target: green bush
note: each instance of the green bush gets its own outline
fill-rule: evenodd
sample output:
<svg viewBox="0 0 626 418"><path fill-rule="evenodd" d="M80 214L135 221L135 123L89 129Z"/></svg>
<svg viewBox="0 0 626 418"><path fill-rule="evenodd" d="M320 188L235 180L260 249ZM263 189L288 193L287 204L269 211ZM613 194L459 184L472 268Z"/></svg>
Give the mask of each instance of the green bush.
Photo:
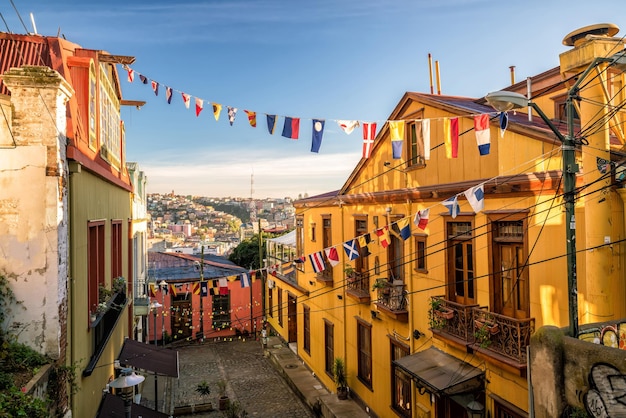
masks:
<svg viewBox="0 0 626 418"><path fill-rule="evenodd" d="M36 418L47 418L49 415L49 409L47 403L43 400L34 398L23 393L18 389L13 386L7 390L0 392L0 418L17 418L21 417Z"/></svg>

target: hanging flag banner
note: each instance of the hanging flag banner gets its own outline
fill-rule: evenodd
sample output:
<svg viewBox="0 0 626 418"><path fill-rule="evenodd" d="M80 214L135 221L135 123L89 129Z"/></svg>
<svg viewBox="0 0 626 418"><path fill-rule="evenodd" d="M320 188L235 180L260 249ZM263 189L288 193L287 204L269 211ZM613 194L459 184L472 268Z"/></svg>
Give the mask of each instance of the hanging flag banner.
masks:
<svg viewBox="0 0 626 418"><path fill-rule="evenodd" d="M339 126L346 134L350 135L353 131L353 130L359 126L359 122L356 120L337 120L337 122Z"/></svg>
<svg viewBox="0 0 626 418"><path fill-rule="evenodd" d="M190 105L190 95L189 95L185 93L181 93L184 104L187 109L189 109Z"/></svg>
<svg viewBox="0 0 626 418"><path fill-rule="evenodd" d="M418 124L420 127L419 132L421 136L422 141L424 148L424 157L425 161L430 160L430 150L431 146L430 145L431 141L430 126L430 119L424 119Z"/></svg>
<svg viewBox="0 0 626 418"><path fill-rule="evenodd" d="M500 136L503 138L505 132L508 127L508 120L509 122L508 113L506 112L500 112L499 117Z"/></svg>
<svg viewBox="0 0 626 418"><path fill-rule="evenodd" d="M362 158L366 159L370 157L373 146L374 140L376 135L376 131L377 123L367 123L363 122L363 145Z"/></svg>
<svg viewBox="0 0 626 418"><path fill-rule="evenodd" d="M379 240L379 244L384 248L388 247L390 243L389 230L387 226L383 226L385 227L376 230L375 232Z"/></svg>
<svg viewBox="0 0 626 418"><path fill-rule="evenodd" d="M231 126L233 125L236 115L236 113L238 109L233 107L227 106L227 110L228 114L229 122Z"/></svg>
<svg viewBox="0 0 626 418"><path fill-rule="evenodd" d="M479 185L471 188L465 191L464 193L474 212L478 213L484 210L484 184Z"/></svg>
<svg viewBox="0 0 626 418"><path fill-rule="evenodd" d="M245 288L250 287L250 278L249 273L245 273L245 272L241 274L240 283L242 288Z"/></svg>
<svg viewBox="0 0 626 418"><path fill-rule="evenodd" d="M457 197L456 195L446 200L445 201L441 203L448 209L450 215L453 219L457 217L458 213L460 213L460 208L458 204Z"/></svg>
<svg viewBox="0 0 626 418"><path fill-rule="evenodd" d="M194 282L192 286L192 293L198 295L200 294L200 283L198 282Z"/></svg>
<svg viewBox="0 0 626 418"><path fill-rule="evenodd" d="M354 260L358 258L359 257L359 253L356 239L353 239L343 243L343 247L349 260Z"/></svg>
<svg viewBox="0 0 626 418"><path fill-rule="evenodd" d="M389 128L392 146L393 159L401 159L402 155L402 147L404 139L405 132L405 121L389 121Z"/></svg>
<svg viewBox="0 0 626 418"><path fill-rule="evenodd" d="M276 115L266 115L268 129L269 133L273 135L275 130L276 124Z"/></svg>
<svg viewBox="0 0 626 418"><path fill-rule="evenodd" d="M140 74L140 80L143 84L147 84L148 82L147 76L146 78L145 76Z"/></svg>
<svg viewBox="0 0 626 418"><path fill-rule="evenodd" d="M329 247L324 250L326 255L327 260L328 260L332 267L336 266L340 262L339 257L338 251L337 251L336 247Z"/></svg>
<svg viewBox="0 0 626 418"><path fill-rule="evenodd" d="M247 115L250 126L254 128L256 127L256 112L243 109L246 114Z"/></svg>
<svg viewBox="0 0 626 418"><path fill-rule="evenodd" d="M216 121L218 121L221 113L222 107L222 105L217 103L212 103L212 107L214 115Z"/></svg>
<svg viewBox="0 0 626 418"><path fill-rule="evenodd" d="M134 70L129 68L128 67L127 73L128 71L128 82L131 83L134 81Z"/></svg>
<svg viewBox="0 0 626 418"><path fill-rule="evenodd" d="M312 266L315 273L319 273L325 269L325 263L321 251L319 252L313 253L309 255L310 262Z"/></svg>
<svg viewBox="0 0 626 418"><path fill-rule="evenodd" d="M324 128L325 120L313 119L312 122L312 139L311 152L318 153L321 146Z"/></svg>
<svg viewBox="0 0 626 418"><path fill-rule="evenodd" d="M198 98L195 98L195 111L197 118L203 109L203 100Z"/></svg>
<svg viewBox="0 0 626 418"><path fill-rule="evenodd" d="M446 157L449 159L458 157L458 118L444 118L444 137L446 153Z"/></svg>
<svg viewBox="0 0 626 418"><path fill-rule="evenodd" d="M200 291L201 297L205 297L208 296L208 282L204 281L203 280L200 284Z"/></svg>
<svg viewBox="0 0 626 418"><path fill-rule="evenodd" d="M400 235L403 240L407 240L411 235L410 218L406 217L398 221L397 225L400 231Z"/></svg>
<svg viewBox="0 0 626 418"><path fill-rule="evenodd" d="M287 138L294 139L298 139L299 133L299 118L285 117L283 130L282 132L282 136Z"/></svg>
<svg viewBox="0 0 626 418"><path fill-rule="evenodd" d="M171 104L172 96L172 88L166 86L166 100L168 104Z"/></svg>
<svg viewBox="0 0 626 418"><path fill-rule="evenodd" d="M490 138L489 115L487 114L483 114L474 117L474 125L476 138L480 156L481 155L488 155L490 151Z"/></svg>
<svg viewBox="0 0 626 418"><path fill-rule="evenodd" d="M418 211L415 216L414 220L414 224L419 228L423 230L425 229L428 223L429 215L429 209L423 209L425 210Z"/></svg>
<svg viewBox="0 0 626 418"><path fill-rule="evenodd" d="M158 96L159 84L158 82L152 80L151 83L152 89L155 94L155 96Z"/></svg>

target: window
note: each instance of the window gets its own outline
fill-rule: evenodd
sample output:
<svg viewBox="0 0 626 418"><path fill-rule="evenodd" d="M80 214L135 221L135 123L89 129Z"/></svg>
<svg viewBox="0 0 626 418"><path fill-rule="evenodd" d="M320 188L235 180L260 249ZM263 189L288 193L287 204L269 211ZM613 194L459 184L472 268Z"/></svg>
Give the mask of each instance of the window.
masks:
<svg viewBox="0 0 626 418"><path fill-rule="evenodd" d="M330 322L324 319L324 333L325 355L325 370L328 375L333 376L334 352L334 325Z"/></svg>
<svg viewBox="0 0 626 418"><path fill-rule="evenodd" d="M555 114L555 118L559 121L567 121L567 113L566 106L567 94L562 95L557 97L553 97L552 99L554 103ZM574 117L574 121L578 123L580 121L578 113L575 106L573 107Z"/></svg>
<svg viewBox="0 0 626 418"><path fill-rule="evenodd" d="M414 235L416 253L415 256L415 270L419 272L427 272L426 255L427 239L427 235L421 234Z"/></svg>
<svg viewBox="0 0 626 418"><path fill-rule="evenodd" d="M303 326L304 330L303 343L303 349L310 355L310 343L311 339L310 330L310 308L304 304L303 309Z"/></svg>
<svg viewBox="0 0 626 418"><path fill-rule="evenodd" d="M297 257L299 258L304 256L304 221L303 217L299 216L296 219L296 249ZM296 263L296 268L303 272L304 267L304 263Z"/></svg>
<svg viewBox="0 0 626 418"><path fill-rule="evenodd" d="M222 329L230 327L230 299L229 295L212 295L212 327L215 329Z"/></svg>
<svg viewBox="0 0 626 418"><path fill-rule="evenodd" d="M273 317L273 290L274 289L270 288L268 290L268 304L269 316L272 317Z"/></svg>
<svg viewBox="0 0 626 418"><path fill-rule="evenodd" d="M115 167L119 169L121 164L121 140L122 142L120 111L120 104L111 80L112 65L101 62L100 67L99 87L100 97L99 107L100 113L100 156Z"/></svg>
<svg viewBox="0 0 626 418"><path fill-rule="evenodd" d="M100 285L104 285L105 279L104 275L105 273L105 238L104 234L105 230L105 225L104 221L88 222L88 297L90 309L93 309L98 303L99 298L98 295Z"/></svg>
<svg viewBox="0 0 626 418"><path fill-rule="evenodd" d="M457 216L456 222L447 222L446 226L447 230L447 244L448 270L447 274L448 280L447 292L448 300L467 305L475 303L476 296L475 292L474 269L473 226L471 221L463 221L463 217Z"/></svg>
<svg viewBox="0 0 626 418"><path fill-rule="evenodd" d="M316 223L310 223L310 240L311 242L315 242L316 240Z"/></svg>
<svg viewBox="0 0 626 418"><path fill-rule="evenodd" d="M277 297L278 295L277 301L278 307L277 305L278 320L278 324L282 326L283 325L283 321L282 317L283 317L282 313L283 309L282 302L282 292L278 287L277 289Z"/></svg>
<svg viewBox="0 0 626 418"><path fill-rule="evenodd" d="M494 297L494 311L513 318L524 319L530 317L529 286L528 273L527 246L524 233L526 226L527 213L508 213L489 216L492 252L493 256L491 261L493 274L490 284L490 289Z"/></svg>
<svg viewBox="0 0 626 418"><path fill-rule="evenodd" d="M358 378L367 386L371 389L372 385L372 362L371 339L371 325L359 320L357 321L358 355Z"/></svg>
<svg viewBox="0 0 626 418"><path fill-rule="evenodd" d="M111 277L114 278L124 275L122 273L122 220L112 220L111 223Z"/></svg>
<svg viewBox="0 0 626 418"><path fill-rule="evenodd" d="M392 407L400 416L410 418L411 416L411 379L403 370L396 366L395 366L393 362L405 356L409 355L409 348L392 340L391 343L391 354L392 386Z"/></svg>
<svg viewBox="0 0 626 418"><path fill-rule="evenodd" d="M395 234L390 232L389 236L390 244L387 248L387 254L389 266L389 276L390 280L402 280L404 276L403 275L404 254L403 247L404 241ZM398 233L396 226L398 225L395 223L388 228L393 228ZM392 222L396 220L395 218Z"/></svg>
<svg viewBox="0 0 626 418"><path fill-rule="evenodd" d="M323 225L322 234L322 247L325 248L331 247L333 244L332 239L332 235L331 222L330 215L323 215L323 220L322 227ZM323 279L328 281L332 281L333 277L333 270L332 266L328 261L328 260L324 251L323 255L326 265L326 267L321 273Z"/></svg>
<svg viewBox="0 0 626 418"><path fill-rule="evenodd" d="M355 271L364 275L369 275L369 261L368 257L370 253L367 245L363 245L363 239L361 239L359 243L359 248L360 256L355 261ZM355 216L355 236L360 237L364 237L366 242L369 237L367 222L367 216Z"/></svg>
<svg viewBox="0 0 626 418"><path fill-rule="evenodd" d="M422 133L423 121L406 122L406 131L408 148L407 149L407 167L425 167L425 161L424 157L425 153L423 135Z"/></svg>
<svg viewBox="0 0 626 418"><path fill-rule="evenodd" d="M89 147L95 151L97 147L96 122L97 111L96 110L96 80L95 65L91 60L89 71Z"/></svg>

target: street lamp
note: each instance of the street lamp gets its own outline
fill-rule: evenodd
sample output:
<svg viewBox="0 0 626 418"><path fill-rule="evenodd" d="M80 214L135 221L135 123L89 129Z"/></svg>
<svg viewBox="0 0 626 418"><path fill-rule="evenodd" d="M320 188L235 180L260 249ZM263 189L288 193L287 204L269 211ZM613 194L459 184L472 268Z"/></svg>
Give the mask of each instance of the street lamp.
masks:
<svg viewBox="0 0 626 418"><path fill-rule="evenodd" d="M131 412L132 400L134 393L134 387L144 381L146 377L136 374L131 368L126 368L121 371L121 375L110 383L109 386L121 390L121 396L124 401L125 409L125 418L131 418Z"/></svg>
<svg viewBox="0 0 626 418"><path fill-rule="evenodd" d="M576 176L578 169L575 159L575 148L573 122L573 98L571 88L566 103L566 115L568 119L568 134L564 136L540 108L533 102L521 94L508 91L500 91L487 94L485 98L489 104L497 110L503 112L528 106L534 109L562 144L563 173L564 177L564 195L566 215L566 238L569 304L569 332L572 337L578 337L578 304L576 266L576 242L575 205L574 200Z"/></svg>
<svg viewBox="0 0 626 418"><path fill-rule="evenodd" d="M541 109L532 101L519 93L507 91L500 91L487 94L485 98L490 105L499 111L506 111L526 107L532 107L562 143L562 150L564 181L564 195L566 214L566 239L568 274L569 316L569 335L578 338L578 301L576 263L576 240L575 205L574 200L576 176L578 169L575 159L574 122L574 100L580 100L579 93L581 84L595 67L603 63L622 71L626 70L626 51L622 50L612 56L605 58L595 58L576 80L568 91L566 100L567 136L563 135Z"/></svg>
<svg viewBox="0 0 626 418"><path fill-rule="evenodd" d="M479 402L475 400L473 400L467 404L466 407L468 414L468 418L482 418L484 415L484 406Z"/></svg>
<svg viewBox="0 0 626 418"><path fill-rule="evenodd" d="M165 305L164 300L165 292L165 288L166 290L168 285L165 280L161 280L161 282L159 282L159 286L161 290L162 300L162 304L163 308ZM165 315L163 311L162 313L162 334L163 346L165 346L165 325L164 327Z"/></svg>
<svg viewBox="0 0 626 418"><path fill-rule="evenodd" d="M154 341L155 347L158 347L157 334L157 308L164 306L157 301L153 301L150 306L151 309L154 309ZM155 370L154 379L154 385L155 389L154 393L155 397L155 410L158 410L158 378L157 373Z"/></svg>

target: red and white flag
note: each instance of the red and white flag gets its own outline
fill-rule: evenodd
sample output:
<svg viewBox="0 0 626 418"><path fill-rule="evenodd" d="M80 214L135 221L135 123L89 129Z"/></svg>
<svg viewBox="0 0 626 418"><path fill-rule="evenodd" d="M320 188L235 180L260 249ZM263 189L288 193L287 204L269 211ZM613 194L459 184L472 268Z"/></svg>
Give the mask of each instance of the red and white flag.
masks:
<svg viewBox="0 0 626 418"><path fill-rule="evenodd" d="M362 158L366 159L370 156L376 134L376 123L367 123L363 122L363 149Z"/></svg>
<svg viewBox="0 0 626 418"><path fill-rule="evenodd" d="M337 122L340 128L348 135L352 133L354 129L358 127L360 123L356 120L337 120Z"/></svg>
<svg viewBox="0 0 626 418"><path fill-rule="evenodd" d="M159 83L153 80L151 80L151 86L156 96L158 96Z"/></svg>
<svg viewBox="0 0 626 418"><path fill-rule="evenodd" d="M190 95L189 95L185 93L181 93L182 95L183 101L186 108L189 109L190 105Z"/></svg>
<svg viewBox="0 0 626 418"><path fill-rule="evenodd" d="M339 256L338 252L336 248L336 247L329 247L331 248L326 248L325 251L326 257L331 265L331 266L335 266L340 263Z"/></svg>
<svg viewBox="0 0 626 418"><path fill-rule="evenodd" d="M309 258L314 271L316 273L323 271L325 268L325 264L322 253L320 250L319 252L313 253L309 255Z"/></svg>
<svg viewBox="0 0 626 418"><path fill-rule="evenodd" d="M134 70L130 68L128 68L128 82L132 83L134 80Z"/></svg>
<svg viewBox="0 0 626 418"><path fill-rule="evenodd" d="M196 98L195 101L195 108L196 116L200 116L199 115L203 109L203 100L199 98Z"/></svg>
<svg viewBox="0 0 626 418"><path fill-rule="evenodd" d="M488 155L490 151L490 135L489 114L483 114L474 117L474 124L477 143L480 155Z"/></svg>
<svg viewBox="0 0 626 418"><path fill-rule="evenodd" d="M415 216L414 220L414 224L419 228L423 230L425 229L428 223L429 217L429 209L423 209L425 210L418 211Z"/></svg>

